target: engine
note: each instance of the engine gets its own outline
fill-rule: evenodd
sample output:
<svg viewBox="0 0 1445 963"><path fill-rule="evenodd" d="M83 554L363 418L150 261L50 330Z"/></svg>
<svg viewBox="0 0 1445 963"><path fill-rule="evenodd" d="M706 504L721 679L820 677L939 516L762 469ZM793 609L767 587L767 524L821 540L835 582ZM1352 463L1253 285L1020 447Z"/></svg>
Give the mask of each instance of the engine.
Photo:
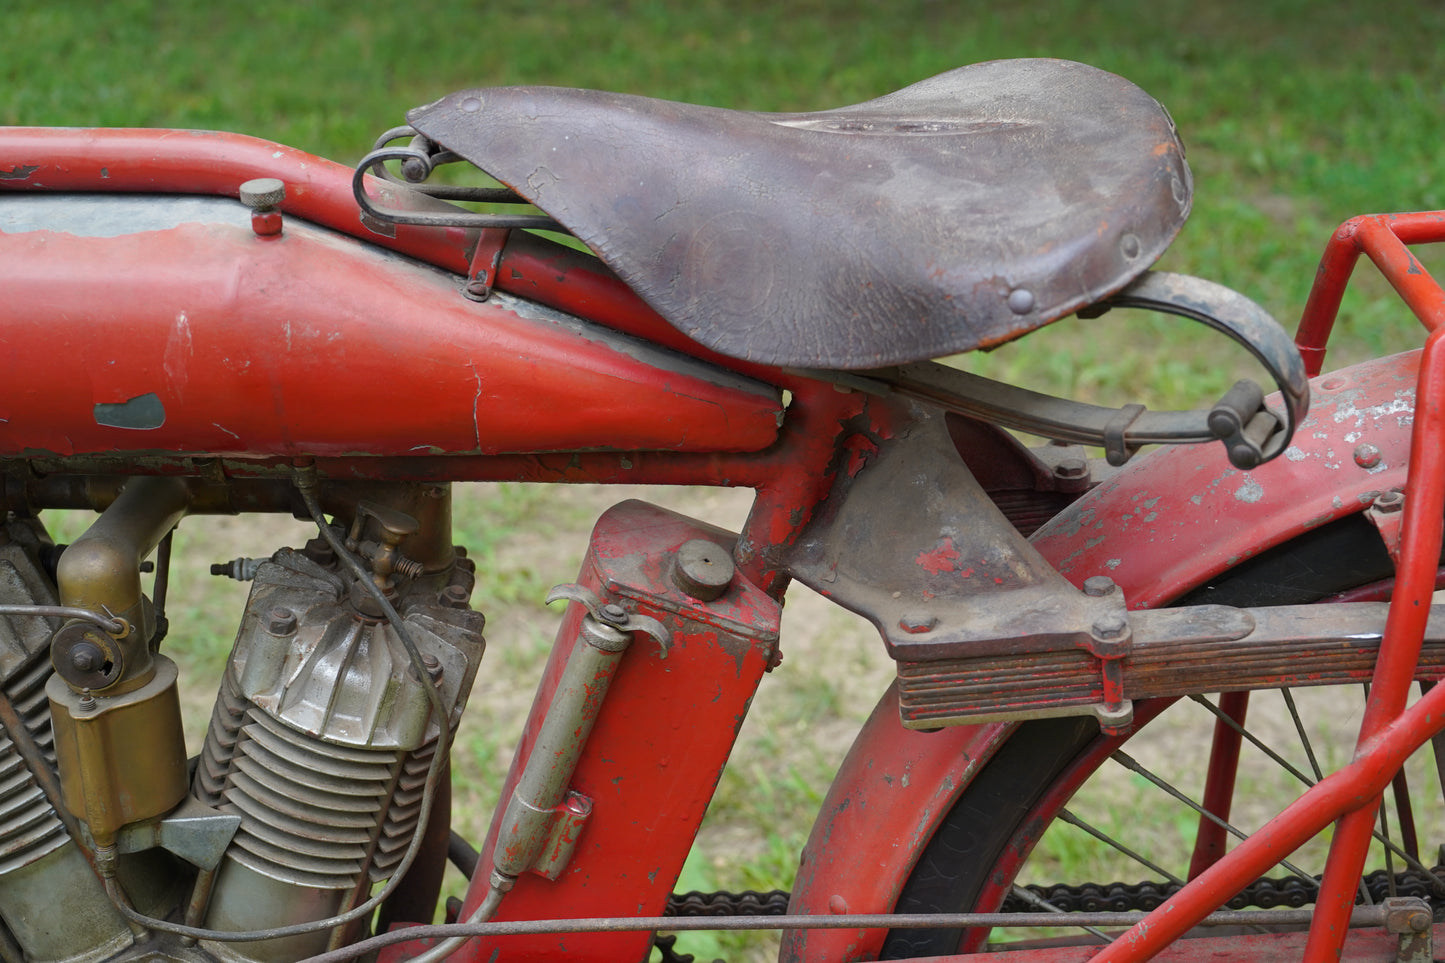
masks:
<svg viewBox="0 0 1445 963"><path fill-rule="evenodd" d="M269 558L238 560L225 572L252 583L199 756L188 760L182 735L176 663L162 653L165 554L152 598L141 592L140 565L182 516L209 497L181 479L139 478L126 483L92 527L62 552L35 519L11 514L0 531L0 918L0 960L77 963L134 957L274 961L298 959L366 936L411 868L425 866L436 839L422 833L445 773L446 750L470 691L484 648L482 616L467 607L475 579L473 565L450 542L450 491L445 485L399 485L321 494L336 522L302 548L283 548ZM272 501L296 500L273 485ZM243 943L223 938L237 931L251 934Z"/></svg>

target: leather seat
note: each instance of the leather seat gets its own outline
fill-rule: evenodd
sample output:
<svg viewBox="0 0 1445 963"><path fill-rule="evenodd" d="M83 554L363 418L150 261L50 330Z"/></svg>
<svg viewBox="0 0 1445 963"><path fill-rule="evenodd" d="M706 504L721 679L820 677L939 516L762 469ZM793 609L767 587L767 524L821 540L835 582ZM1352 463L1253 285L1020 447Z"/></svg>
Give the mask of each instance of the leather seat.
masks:
<svg viewBox="0 0 1445 963"><path fill-rule="evenodd" d="M698 342L725 354L765 364L825 368L865 368L932 358L1007 341L1107 296L1150 266L1173 239L1190 210L1191 178L1170 117L1150 95L1115 75L1079 63L1042 59L989 62L963 67L856 106L809 113L744 112L584 90L523 86L462 91L410 112L417 130L497 178L574 233L663 316Z"/></svg>

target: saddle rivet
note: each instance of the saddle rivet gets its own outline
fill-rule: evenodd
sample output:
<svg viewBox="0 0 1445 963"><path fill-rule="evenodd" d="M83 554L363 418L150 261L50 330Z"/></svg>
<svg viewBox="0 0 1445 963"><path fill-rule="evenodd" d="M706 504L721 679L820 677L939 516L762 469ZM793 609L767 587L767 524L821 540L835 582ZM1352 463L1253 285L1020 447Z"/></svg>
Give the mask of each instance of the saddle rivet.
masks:
<svg viewBox="0 0 1445 963"><path fill-rule="evenodd" d="M1007 304L1014 313L1022 315L1031 312L1035 305L1035 297L1028 289L1016 288L1008 294Z"/></svg>

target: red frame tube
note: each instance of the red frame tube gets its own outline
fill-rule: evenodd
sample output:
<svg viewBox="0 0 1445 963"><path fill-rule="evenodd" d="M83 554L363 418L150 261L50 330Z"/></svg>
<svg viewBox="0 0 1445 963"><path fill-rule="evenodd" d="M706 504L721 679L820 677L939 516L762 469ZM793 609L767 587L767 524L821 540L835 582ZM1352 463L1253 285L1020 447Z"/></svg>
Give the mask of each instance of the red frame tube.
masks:
<svg viewBox="0 0 1445 963"><path fill-rule="evenodd" d="M1353 761L1322 781L1093 958L1090 963L1139 963L1154 956L1212 911L1337 819L1341 820L1333 838L1304 958L1311 963L1332 963L1340 958L1381 795L1410 754L1445 726L1445 687L1438 686L1405 709L1430 611L1445 524L1445 343L1445 294L1404 244L1445 241L1445 213L1364 216L1345 223L1331 240L1296 339L1319 363L1350 270L1359 251L1370 257L1430 333L1420 360L1396 585Z"/></svg>
<svg viewBox="0 0 1445 963"><path fill-rule="evenodd" d="M1243 734L1223 719L1217 719L1215 723L1205 785L1201 803L1205 810L1226 823L1230 818ZM1199 821L1195 844L1188 873L1190 879L1195 878L1221 858L1226 850L1228 835L1221 824L1202 816ZM1244 725L1249 702L1249 692L1222 693L1218 706L1221 712L1240 726Z"/></svg>

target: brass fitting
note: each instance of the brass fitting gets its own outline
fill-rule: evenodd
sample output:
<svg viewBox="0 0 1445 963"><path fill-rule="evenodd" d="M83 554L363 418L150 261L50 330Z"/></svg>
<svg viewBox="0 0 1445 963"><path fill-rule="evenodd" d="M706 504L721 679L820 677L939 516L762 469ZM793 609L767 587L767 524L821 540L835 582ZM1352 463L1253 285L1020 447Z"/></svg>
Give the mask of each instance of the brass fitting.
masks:
<svg viewBox="0 0 1445 963"><path fill-rule="evenodd" d="M149 681L121 695L96 698L87 692L77 693L58 675L52 676L45 689L51 704L55 747L66 808L85 822L97 845L111 845L118 830L127 824L160 816L174 808L186 795L188 780L175 663L163 655L154 655Z"/></svg>
<svg viewBox="0 0 1445 963"><path fill-rule="evenodd" d="M154 617L141 589L140 564L185 514L192 498L190 487L183 479L171 477L142 477L133 479L90 528L65 551L58 565L57 580L62 604L101 611L125 620L134 629L114 639L113 652L121 667L102 690L113 696L144 686L154 672L148 643L154 633ZM56 668L62 677L72 675L70 664L57 661ZM95 688L71 682L71 689Z"/></svg>

